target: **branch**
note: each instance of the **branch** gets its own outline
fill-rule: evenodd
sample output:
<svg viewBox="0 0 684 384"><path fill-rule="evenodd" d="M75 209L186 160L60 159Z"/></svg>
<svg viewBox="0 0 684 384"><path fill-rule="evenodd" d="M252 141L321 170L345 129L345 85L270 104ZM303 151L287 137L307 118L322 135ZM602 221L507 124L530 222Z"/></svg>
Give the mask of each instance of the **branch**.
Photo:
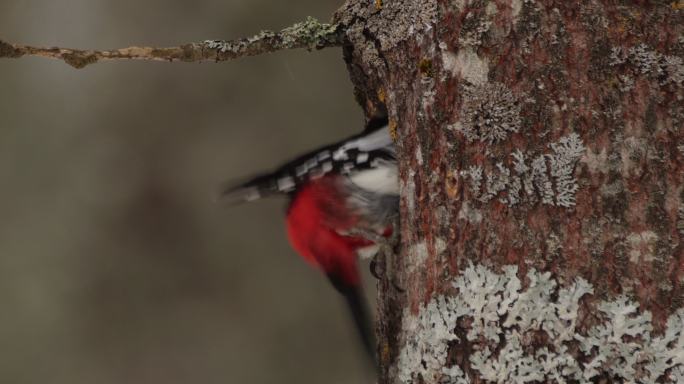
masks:
<svg viewBox="0 0 684 384"><path fill-rule="evenodd" d="M79 69L96 62L112 60L128 60L202 62L212 61L217 62L289 49L304 48L310 50L343 45L342 31L339 25L324 24L309 16L306 21L295 24L276 33L266 30L252 37L233 40L208 40L201 43L189 43L178 46L161 48L135 46L112 50L84 50L55 47L49 48L36 47L25 45L13 44L0 40L0 58L18 58L24 56L38 56L61 60L75 68Z"/></svg>

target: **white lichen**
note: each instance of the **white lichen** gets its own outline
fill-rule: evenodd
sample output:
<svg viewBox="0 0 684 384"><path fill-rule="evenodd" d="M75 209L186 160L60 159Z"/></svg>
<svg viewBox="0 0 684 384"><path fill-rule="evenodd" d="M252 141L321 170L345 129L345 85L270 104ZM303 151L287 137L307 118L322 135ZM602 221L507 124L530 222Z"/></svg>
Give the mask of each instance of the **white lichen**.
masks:
<svg viewBox="0 0 684 384"><path fill-rule="evenodd" d="M548 205L553 205L553 201L554 194L551 181L548 175L548 169L544 156L539 156L534 158L531 165L532 171L532 179L535 187L541 196L542 203Z"/></svg>
<svg viewBox="0 0 684 384"><path fill-rule="evenodd" d="M417 316L412 315L409 310L405 310L403 316L403 334L408 336L399 355L398 370L398 377L401 383L415 383L420 376L424 382L436 383L445 376L453 383L469 383L459 366L450 370L446 364L447 360L449 343L458 339L453 332L456 327L456 321L462 314L452 297L437 296L426 305L421 305Z"/></svg>
<svg viewBox="0 0 684 384"><path fill-rule="evenodd" d="M590 329L587 336L578 335L574 337L580 341L580 350L594 358L584 365L583 378L587 381L601 374L607 372L628 382L651 384L658 382L677 383L677 379L666 378L666 371L671 370L680 372L684 366L684 309L681 308L669 317L664 336L652 337L652 321L650 311L638 312L639 305L622 296L611 302L604 301L597 307L606 317L607 321Z"/></svg>
<svg viewBox="0 0 684 384"><path fill-rule="evenodd" d="M649 373L650 379L654 381L665 374L667 370L673 370L672 374L673 380L671 382L680 383L679 379L684 379L684 309L681 308L671 316L670 316L666 325L666 330L664 336L654 338L650 344L646 345L648 348L646 369Z"/></svg>
<svg viewBox="0 0 684 384"><path fill-rule="evenodd" d="M501 202L510 206L514 206L520 202L520 197L522 189L522 182L520 177L511 177L509 180L508 192L506 198L499 199Z"/></svg>
<svg viewBox="0 0 684 384"><path fill-rule="evenodd" d="M501 383L525 383L535 381L540 381L544 379L541 364L537 363L533 356L525 355L523 348L520 342L521 336L516 330L505 332L505 344L496 356L487 347L482 351L476 351L470 359L473 369L479 371L481 377L488 382Z"/></svg>
<svg viewBox="0 0 684 384"><path fill-rule="evenodd" d="M534 180L533 175L529 172L530 168L526 165L525 161L525 157L521 150L518 149L511 154L513 161L513 166L515 171L521 180L524 187L524 191L527 196L531 197L535 196L534 184Z"/></svg>
<svg viewBox="0 0 684 384"><path fill-rule="evenodd" d="M517 173L521 175L526 173L529 169L529 168L525 163L525 157L523 153L520 149L516 149L511 155L513 159L513 163L514 169Z"/></svg>
<svg viewBox="0 0 684 384"><path fill-rule="evenodd" d="M520 281L516 278L517 267L504 267L504 275L499 275L481 265L469 265L462 274L452 283L459 291L457 299L465 308L461 308L462 313L472 318L472 325L467 335L467 339L471 341L481 337L492 342L499 341L499 332L500 311L511 303L511 298L520 288Z"/></svg>
<svg viewBox="0 0 684 384"><path fill-rule="evenodd" d="M578 326L581 298L593 294L593 287L580 277L574 283L561 287L551 275L531 269L527 275L527 285L518 279L516 266L507 266L497 273L483 266L470 264L452 283L458 292L453 296L437 295L425 305L421 305L416 316L405 310L403 320L405 340L399 356L398 375L401 383L469 383L471 378L464 374L462 367L451 363L448 359L450 348L459 348L459 344L469 343L471 349L470 362L471 374L478 375L477 381L488 383L523 383L544 382L589 384L605 374L618 382L651 384L660 383L676 383L684 377L684 308L680 309L670 316L663 336L651 336L653 327L650 312L637 310L639 305L624 296L600 302L595 309L603 320L587 330ZM465 337L457 335L457 326L468 327Z"/></svg>
<svg viewBox="0 0 684 384"><path fill-rule="evenodd" d="M473 195L477 198L479 198L481 192L480 191L481 186L483 177L483 171L482 167L478 166L474 166L470 165L467 170L460 171L460 176L464 178L468 178L470 186L470 190Z"/></svg>
<svg viewBox="0 0 684 384"><path fill-rule="evenodd" d="M614 66L621 65L631 65L638 75L647 76L656 79L660 85L665 85L669 83L676 85L682 85L684 82L684 61L679 56L664 55L642 43L627 49L619 46L611 48L610 64Z"/></svg>
<svg viewBox="0 0 684 384"><path fill-rule="evenodd" d="M670 376L672 382L676 383L680 383L684 382L684 367L680 366L679 366L675 368L674 368Z"/></svg>
<svg viewBox="0 0 684 384"><path fill-rule="evenodd" d="M470 382L469 378L467 377L458 365L454 365L450 367L442 367L442 373L443 375L440 384L469 384Z"/></svg>
<svg viewBox="0 0 684 384"><path fill-rule="evenodd" d="M579 189L575 179L573 176L576 163L582 156L585 150L581 139L575 132L569 135L561 138L558 143L549 144L555 154L548 156L551 167L551 175L554 179L556 187L556 197L555 205L568 208L575 205L575 192Z"/></svg>
<svg viewBox="0 0 684 384"><path fill-rule="evenodd" d="M481 85L464 87L464 100L461 110L460 125L461 131L469 142L478 141L490 144L504 140L513 132L518 132L521 125L520 106L516 98L511 91L503 83L485 83Z"/></svg>
<svg viewBox="0 0 684 384"><path fill-rule="evenodd" d="M636 377L636 365L639 353L642 349L642 342L635 338L643 337L652 331L650 313L637 313L638 304L630 302L626 297L622 296L611 302L603 301L597 309L607 315L608 321L590 329L587 336L578 335L574 337L580 341L580 349L586 355L595 355L591 360L584 365L583 378L587 381L603 372L607 372L633 382Z"/></svg>
<svg viewBox="0 0 684 384"><path fill-rule="evenodd" d="M533 270L528 273L529 287L525 290L520 292L520 283L515 275L506 270L504 277L510 279L506 286L517 288L510 291L502 291L501 296L509 298L498 307L498 314L505 317L505 321L498 323L500 335L502 329L506 336L506 345L496 358L488 358L486 349L480 354L476 353L471 360L485 379L494 382L511 382L522 383L553 378L558 382L565 382L564 378L574 378L580 370L577 362L562 353L567 347L563 344L573 339L573 333L568 331L574 329L580 298L586 294L594 292L591 287L584 279L579 279L572 286L558 290L556 282L552 280L549 273L540 273ZM550 337L552 350L543 347L533 355L525 353L523 349L527 333L542 330ZM551 296L557 292L558 299L554 301Z"/></svg>
<svg viewBox="0 0 684 384"><path fill-rule="evenodd" d="M646 44L641 44L629 49L627 59L634 63L642 74L647 74L653 71L657 73L662 72L658 65L661 54L649 49Z"/></svg>
<svg viewBox="0 0 684 384"><path fill-rule="evenodd" d="M486 175L485 186L485 192L480 196L479 200L484 203L488 202L490 200L501 192L504 191L509 184L510 178L510 171L504 167L502 163L497 163L496 166L497 170Z"/></svg>
<svg viewBox="0 0 684 384"><path fill-rule="evenodd" d="M615 46L611 48L611 53L609 57L610 59L610 65L613 66L621 65L625 63L626 61L626 56L627 56L623 47L621 46Z"/></svg>
<svg viewBox="0 0 684 384"><path fill-rule="evenodd" d="M471 192L478 201L486 203L505 191L505 196L500 197L499 201L512 207L522 202L533 204L540 199L543 204L568 208L575 205L575 196L579 187L574 176L575 167L586 150L578 134L573 133L560 138L558 142L549 145L553 153L535 156L529 165L523 152L518 149L511 154L512 162L512 167L508 168L500 162L495 164L495 169L485 173L480 166L471 166L465 171L460 171L460 175L469 179ZM484 176L484 189L481 184Z"/></svg>

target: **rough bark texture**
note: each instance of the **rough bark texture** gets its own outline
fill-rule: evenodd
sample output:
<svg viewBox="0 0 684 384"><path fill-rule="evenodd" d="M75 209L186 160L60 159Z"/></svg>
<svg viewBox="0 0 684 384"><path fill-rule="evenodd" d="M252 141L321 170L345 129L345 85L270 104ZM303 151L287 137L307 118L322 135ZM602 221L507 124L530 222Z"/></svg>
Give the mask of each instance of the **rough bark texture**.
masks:
<svg viewBox="0 0 684 384"><path fill-rule="evenodd" d="M336 15L350 41L344 52L359 100L369 116L386 113L397 133L401 175L401 253L387 262L386 275L380 283L378 332L382 383L409 382L677 382L684 353L679 314L684 303L684 89L684 2L617 2L392 0L384 1L348 0ZM557 310L531 325L512 311L535 286L540 290L534 301ZM426 328L439 329L423 315L431 308L437 311L448 335L431 335L433 344L426 348L418 338ZM640 327L614 333L615 342L633 345L631 349L612 348L597 335L610 326L639 321ZM417 369L407 368L411 346L422 345L417 354L446 354L434 364L429 356L419 356ZM473 295L486 291L491 281L501 284L480 302L464 296L465 287L481 284ZM540 368L542 349L571 362ZM660 342L677 358L654 368L664 357L648 349ZM574 334L560 335L544 326L558 320ZM478 326L499 335L498 339L470 333ZM522 361L530 356L531 373L523 374ZM498 300L502 302L489 311L477 307ZM462 305L449 306L452 298ZM469 276L463 272L472 263ZM515 288L516 275L522 286Z"/></svg>

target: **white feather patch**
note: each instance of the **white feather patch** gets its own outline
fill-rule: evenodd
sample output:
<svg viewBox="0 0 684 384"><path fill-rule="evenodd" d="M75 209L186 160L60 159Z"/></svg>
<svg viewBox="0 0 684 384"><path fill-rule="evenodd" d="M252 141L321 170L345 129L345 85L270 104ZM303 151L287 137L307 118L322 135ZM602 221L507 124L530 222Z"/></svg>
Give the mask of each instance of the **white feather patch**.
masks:
<svg viewBox="0 0 684 384"><path fill-rule="evenodd" d="M380 245L375 244L364 247L360 248L357 249L357 257L361 259L369 259L376 255L380 249Z"/></svg>
<svg viewBox="0 0 684 384"><path fill-rule="evenodd" d="M324 173L328 173L328 172L332 171L333 167L333 164L329 161L322 164L322 169Z"/></svg>
<svg viewBox="0 0 684 384"><path fill-rule="evenodd" d="M354 140L347 142L338 148L333 154L333 159L337 161L348 160L347 150L356 149L360 152L368 152L382 148L386 148L389 150L392 148L393 142L388 129L382 128L368 135L360 137Z"/></svg>
<svg viewBox="0 0 684 384"><path fill-rule="evenodd" d="M287 191L291 190L296 186L292 177L287 176L281 178L277 180L278 189L281 191Z"/></svg>
<svg viewBox="0 0 684 384"><path fill-rule="evenodd" d="M392 145L392 139L389 133L389 129L383 128L374 132L369 135L363 136L357 139L344 144L343 146L347 149L356 148L362 152L368 152L377 149L387 147Z"/></svg>
<svg viewBox="0 0 684 384"><path fill-rule="evenodd" d="M398 194L399 190L397 168L390 166L382 166L380 167L366 170L355 173L348 178L357 186L371 192L383 194Z"/></svg>

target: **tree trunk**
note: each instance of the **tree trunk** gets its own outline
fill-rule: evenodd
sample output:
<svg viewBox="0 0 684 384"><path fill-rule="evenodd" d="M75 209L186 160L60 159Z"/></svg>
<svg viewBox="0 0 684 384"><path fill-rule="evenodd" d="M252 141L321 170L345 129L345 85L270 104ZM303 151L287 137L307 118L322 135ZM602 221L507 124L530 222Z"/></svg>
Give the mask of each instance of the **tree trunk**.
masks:
<svg viewBox="0 0 684 384"><path fill-rule="evenodd" d="M683 271L684 209L684 1L598 2L423 0L348 0L335 17L346 29L345 56L358 98L368 116L387 114L397 137L401 179L401 252L385 261L385 273L379 284L378 333L382 383L590 383L684 383L684 275Z"/></svg>

